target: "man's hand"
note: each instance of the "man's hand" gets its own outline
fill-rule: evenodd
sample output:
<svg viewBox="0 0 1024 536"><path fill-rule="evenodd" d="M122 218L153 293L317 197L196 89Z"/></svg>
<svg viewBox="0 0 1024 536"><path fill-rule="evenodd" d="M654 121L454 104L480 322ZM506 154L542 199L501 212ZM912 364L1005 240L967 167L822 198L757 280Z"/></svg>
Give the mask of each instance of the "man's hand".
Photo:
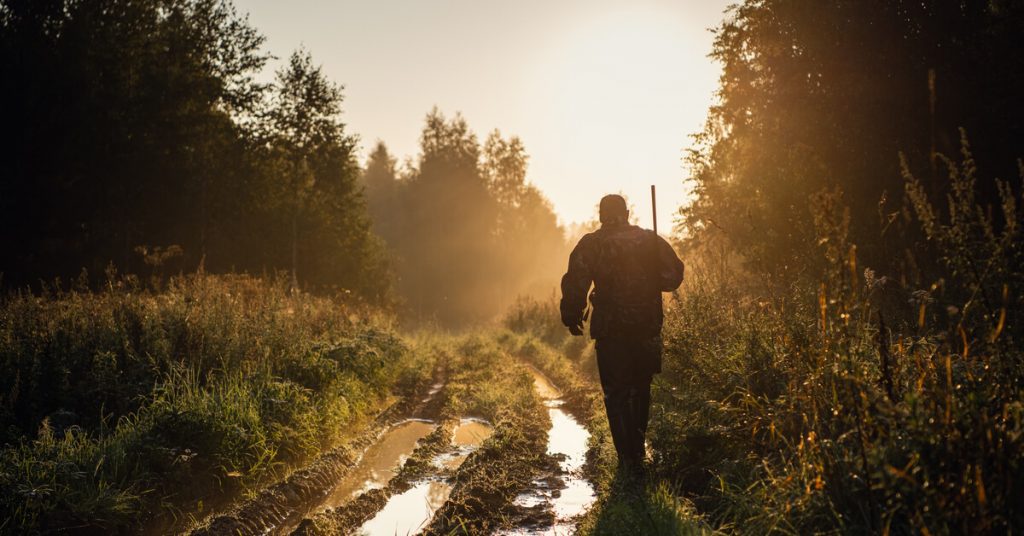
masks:
<svg viewBox="0 0 1024 536"><path fill-rule="evenodd" d="M583 336L583 324L582 319L576 323L567 326L570 333L574 336Z"/></svg>

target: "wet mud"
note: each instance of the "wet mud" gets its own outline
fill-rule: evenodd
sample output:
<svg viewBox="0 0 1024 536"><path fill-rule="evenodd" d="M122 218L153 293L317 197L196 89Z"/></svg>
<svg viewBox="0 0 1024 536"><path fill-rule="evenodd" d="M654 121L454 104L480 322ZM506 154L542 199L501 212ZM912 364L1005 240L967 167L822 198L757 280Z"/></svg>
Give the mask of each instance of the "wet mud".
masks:
<svg viewBox="0 0 1024 536"><path fill-rule="evenodd" d="M353 470L339 482L322 506L323 509L340 506L361 493L374 489L383 489L398 472L405 460L409 458L419 442L436 428L435 422L424 420L407 420L395 424L383 434L375 443L368 448Z"/></svg>
<svg viewBox="0 0 1024 536"><path fill-rule="evenodd" d="M320 534L355 534L374 535L415 534L428 526L434 515L448 500L455 486L455 476L463 463L472 456L494 432L489 422L475 418L445 419L434 427L433 431L418 441L415 449L383 487L376 489L367 481L361 484L370 491L358 492L348 501L323 510L302 521L293 534L305 535Z"/></svg>
<svg viewBox="0 0 1024 536"><path fill-rule="evenodd" d="M303 517L316 509L333 496L333 492L358 466L359 462L384 433L397 423L436 413L440 403L438 393L443 385L443 371L436 371L434 383L417 389L389 405L372 421L365 431L348 444L330 450L306 466L294 472L285 479L262 490L253 498L245 501L224 513L214 516L198 527L185 532L194 536L211 536L218 535L249 536L283 534L289 533Z"/></svg>
<svg viewBox="0 0 1024 536"><path fill-rule="evenodd" d="M531 365L526 366L533 379L535 391L544 401L550 421L547 437L547 453L550 461L531 483L530 487L516 497L515 504L521 508L521 514L514 527L504 529L498 534L507 535L560 535L573 534L576 520L596 501L596 492L583 470L587 460L589 433L564 407L563 393L539 370Z"/></svg>

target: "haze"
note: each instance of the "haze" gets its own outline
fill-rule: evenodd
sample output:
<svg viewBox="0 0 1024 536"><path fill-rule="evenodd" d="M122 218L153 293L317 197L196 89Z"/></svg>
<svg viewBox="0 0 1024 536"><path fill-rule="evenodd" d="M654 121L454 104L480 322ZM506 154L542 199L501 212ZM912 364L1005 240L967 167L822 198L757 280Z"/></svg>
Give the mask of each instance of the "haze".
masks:
<svg viewBox="0 0 1024 536"><path fill-rule="evenodd" d="M481 139L493 128L521 137L531 158L528 178L546 193L564 224L593 219L598 198L607 192L621 192L630 199L643 226L650 227L649 184L659 186L659 230L670 230L676 207L686 200L684 153L705 119L721 70L707 57L714 36L707 30L721 21L728 0L673 2L652 0L633 2L560 1L480 2L466 0L353 2L238 0L236 4L267 37L266 49L284 59L294 48L306 47L331 79L345 86L345 119L351 131L360 135L362 158L379 138L400 158L415 157L425 114L435 105L447 114L462 113ZM268 66L268 75L281 64L279 59Z"/></svg>

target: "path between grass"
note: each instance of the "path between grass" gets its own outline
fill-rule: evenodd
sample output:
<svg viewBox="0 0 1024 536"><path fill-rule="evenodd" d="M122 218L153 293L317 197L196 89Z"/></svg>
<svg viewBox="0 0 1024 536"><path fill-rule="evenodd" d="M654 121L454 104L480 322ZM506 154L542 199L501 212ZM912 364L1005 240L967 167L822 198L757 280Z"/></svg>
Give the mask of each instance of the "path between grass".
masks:
<svg viewBox="0 0 1024 536"><path fill-rule="evenodd" d="M348 534L356 531L385 508L389 500L427 481L443 482L451 492L422 529L421 534L542 534L552 532L553 512L517 504L516 499L546 476L557 473L557 461L545 453L550 419L524 362L541 371L562 390L563 408L587 428L590 436L584 473L598 494L595 503L574 523L579 535L630 534L706 534L711 532L691 504L674 493L666 481L656 477L641 485L615 475L616 459L607 426L599 386L578 365L534 337L499 331L459 337L434 337L419 346L438 356L444 386L420 406L409 402L422 399L423 392L405 392L404 403L395 405L354 443L342 451L332 451L291 478L258 494L253 500L204 528L198 534L244 534L289 533L305 535ZM315 508L354 464L359 450L391 423L412 417L436 422L436 429L424 438L385 487L364 492L341 506L321 511ZM446 468L439 460L451 450L454 427L464 418L481 419L494 425L494 433L458 467Z"/></svg>

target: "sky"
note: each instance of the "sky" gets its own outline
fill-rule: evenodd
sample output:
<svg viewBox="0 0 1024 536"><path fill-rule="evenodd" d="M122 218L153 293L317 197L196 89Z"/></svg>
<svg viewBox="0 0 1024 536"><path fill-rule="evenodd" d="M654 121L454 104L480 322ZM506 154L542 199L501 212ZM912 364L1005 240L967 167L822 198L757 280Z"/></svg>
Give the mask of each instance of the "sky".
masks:
<svg viewBox="0 0 1024 536"><path fill-rule="evenodd" d="M720 66L707 57L714 39L710 29L718 25L730 0L522 0L501 2L486 0L234 0L237 7L267 37L266 49L278 58L267 66L268 78L291 52L303 46L331 80L344 86L344 117L349 132L359 135L361 161L380 139L399 160L416 159L425 116L435 105L448 117L460 111L481 142L496 128L505 136L520 136L530 157L527 179L546 193L564 225L594 219L599 198L608 193L624 193L643 227L651 227L650 184L658 186L658 231L670 230L676 210L687 198L685 151L692 143L690 135L701 130L719 80Z"/></svg>

